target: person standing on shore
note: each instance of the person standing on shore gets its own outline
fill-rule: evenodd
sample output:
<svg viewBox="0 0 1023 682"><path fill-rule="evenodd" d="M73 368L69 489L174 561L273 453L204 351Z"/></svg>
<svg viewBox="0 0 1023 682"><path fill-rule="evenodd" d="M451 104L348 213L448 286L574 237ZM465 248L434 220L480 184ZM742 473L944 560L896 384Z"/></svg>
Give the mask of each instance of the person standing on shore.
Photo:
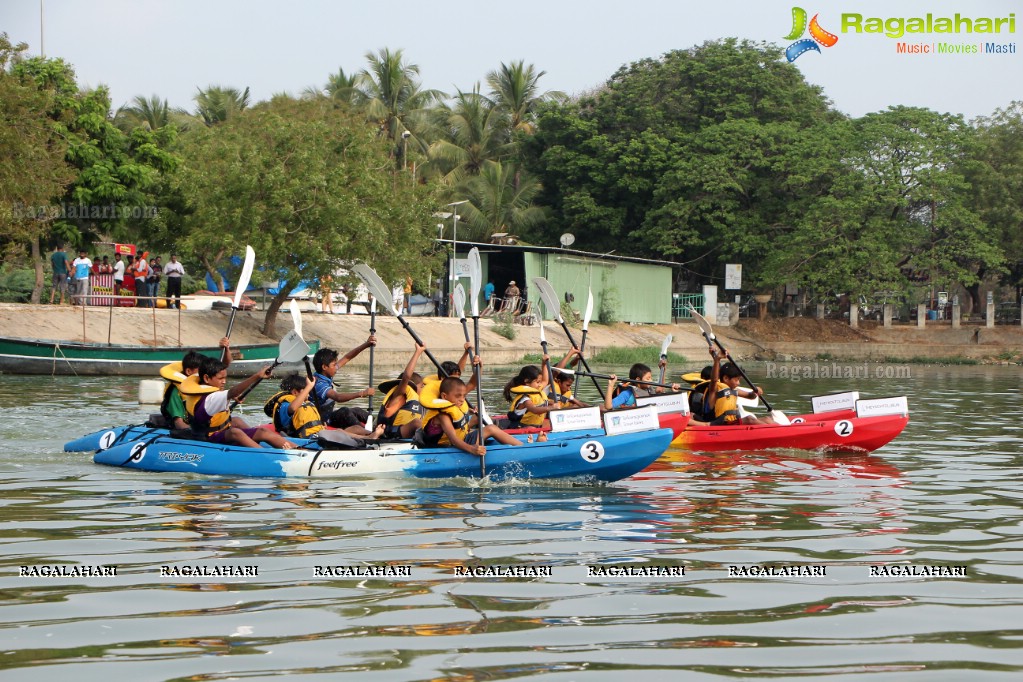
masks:
<svg viewBox="0 0 1023 682"><path fill-rule="evenodd" d="M177 254L172 254L168 263L164 266L163 271L167 279L167 289L168 305L170 305L170 298L174 299L173 307L180 309L181 305L181 284L184 273L183 265L177 260Z"/></svg>
<svg viewBox="0 0 1023 682"><path fill-rule="evenodd" d="M150 265L150 273L147 279L148 295L152 297L151 306L156 308L156 298L159 294L159 287L163 271L163 266L160 256L156 256L152 261Z"/></svg>
<svg viewBox="0 0 1023 682"><path fill-rule="evenodd" d="M125 265L120 253L115 253L115 259L113 267L114 294L118 296L123 288L125 270Z"/></svg>
<svg viewBox="0 0 1023 682"><path fill-rule="evenodd" d="M149 307L150 303L146 298L148 295L148 286L149 266L146 257L147 253L137 254L132 270L135 286L135 296L140 297L137 303L137 307Z"/></svg>
<svg viewBox="0 0 1023 682"><path fill-rule="evenodd" d="M72 299L82 305L87 305L90 292L89 287L90 278L92 267L92 261L88 258L86 250L82 249L79 252L79 257L73 261L72 266L74 271L75 287L75 291Z"/></svg>
<svg viewBox="0 0 1023 682"><path fill-rule="evenodd" d="M68 287L69 268L70 262L64 249L63 245L56 245L50 258L52 269L52 276L51 281L52 285L50 305L54 303L55 294L59 293L59 305L64 305Z"/></svg>

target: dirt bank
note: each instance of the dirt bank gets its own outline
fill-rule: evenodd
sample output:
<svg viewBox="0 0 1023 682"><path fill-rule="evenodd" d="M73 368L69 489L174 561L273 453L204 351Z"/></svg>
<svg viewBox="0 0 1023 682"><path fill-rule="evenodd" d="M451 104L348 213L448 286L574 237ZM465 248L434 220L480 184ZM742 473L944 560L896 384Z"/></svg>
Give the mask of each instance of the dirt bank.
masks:
<svg viewBox="0 0 1023 682"><path fill-rule="evenodd" d="M931 323L925 330L909 325L885 329L874 323L865 323L856 331L841 321L798 318L780 318L765 320L743 320L735 328L715 327L726 346L739 357L778 360L824 357L840 359L904 359L966 357L998 362L1023 359L1023 329L1017 326L988 328L972 325L952 330L950 323ZM0 334L9 337L191 347L216 345L226 329L230 311L190 311L114 308L78 308L46 305L0 304ZM608 347L659 346L667 333L674 335L671 350L689 359L693 365L702 364L707 356L706 344L695 324L689 322L670 325L591 325L586 345L591 354ZM303 316L304 337L344 351L360 344L368 335L368 315L328 315L307 311ZM536 326L515 325L516 338L512 341L496 333L492 320L481 320L481 346L488 364L516 364L525 354L539 351L539 338ZM465 340L457 319L419 317L408 320L439 359L458 356ZM378 315L376 361L391 367L404 365L413 343L396 319ZM293 326L287 312L278 317L275 337L261 334L264 312L238 312L231 340L237 344L275 342ZM553 354L563 353L570 347L566 337L554 323L547 323L546 328ZM368 364L368 353L355 362ZM579 329L572 332L579 339Z"/></svg>

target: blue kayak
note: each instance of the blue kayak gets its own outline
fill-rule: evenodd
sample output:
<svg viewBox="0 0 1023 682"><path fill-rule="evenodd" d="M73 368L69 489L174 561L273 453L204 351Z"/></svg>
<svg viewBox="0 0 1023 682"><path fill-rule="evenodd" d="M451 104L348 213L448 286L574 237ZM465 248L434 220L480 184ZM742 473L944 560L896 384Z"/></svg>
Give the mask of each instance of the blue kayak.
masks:
<svg viewBox="0 0 1023 682"><path fill-rule="evenodd" d="M345 450L322 449L316 441L302 441L299 449L252 448L173 438L166 431L135 426L115 428L66 443L65 450L78 451L89 449L91 443L99 444L94 459L96 463L148 471L258 477L338 477L395 476L436 479L461 477L480 478L480 458L453 448L417 449L409 442L381 442L377 447ZM490 480L566 479L587 482L613 482L640 472L656 460L670 445L672 434L670 428L607 436L602 430L572 432L545 442L525 443L521 446L495 444L487 446L486 471Z"/></svg>

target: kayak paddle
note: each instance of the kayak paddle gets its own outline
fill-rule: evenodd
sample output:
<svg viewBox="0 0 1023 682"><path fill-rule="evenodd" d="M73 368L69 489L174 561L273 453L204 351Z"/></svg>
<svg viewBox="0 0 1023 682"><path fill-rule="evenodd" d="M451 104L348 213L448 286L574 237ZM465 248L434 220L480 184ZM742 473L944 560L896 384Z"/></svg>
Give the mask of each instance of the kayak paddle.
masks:
<svg viewBox="0 0 1023 682"><path fill-rule="evenodd" d="M474 333L474 355L478 356L480 343L479 336L479 297L482 287L482 266L478 248L474 247L469 251L469 269L471 289L470 307L473 319ZM476 375L476 399L477 405L482 405L482 369L480 365L474 362L474 371ZM480 446L484 445L483 430L483 417L482 408L477 416L478 434L476 443ZM481 477L486 477L485 456L481 456L480 460L481 468Z"/></svg>
<svg viewBox="0 0 1023 682"><path fill-rule="evenodd" d="M573 335L571 333L560 312L557 295L551 284L544 277L534 277L533 282L549 312L555 316L556 321L560 324L570 343L574 347L579 347L575 342ZM604 398L604 391L598 382L594 379L593 383L601 397L602 401ZM584 357L580 352L579 359L588 372L590 368Z"/></svg>
<svg viewBox="0 0 1023 682"><path fill-rule="evenodd" d="M720 341L716 336L708 320L690 305L690 312L692 316L696 321L708 343L713 342L725 355L756 394L756 386L742 368L728 352ZM765 407L769 410L770 415L775 422L781 424L789 424L790 422L786 415L779 410L774 410L763 394L758 397L763 402Z"/></svg>
<svg viewBox="0 0 1023 682"><path fill-rule="evenodd" d="M673 335L669 333L666 336L662 344L660 356L660 360L665 364L661 364L659 380L662 384L665 378L667 357L668 349L673 339Z"/></svg>
<svg viewBox="0 0 1023 682"><path fill-rule="evenodd" d="M298 362L308 355L310 348L296 331L292 330L285 335L280 342L278 356L270 367L271 371L281 364ZM254 388L265 378L261 375L257 380L245 389L231 404L230 409L236 408Z"/></svg>
<svg viewBox="0 0 1023 682"><path fill-rule="evenodd" d="M691 391L692 389L688 387L678 387L676 392L676 387L670 384L666 384L650 381L643 381L618 378L617 380L622 383L627 383L637 385L650 386L666 388L678 393ZM571 369L563 368L560 371L564 373L590 377L594 379L603 379L607 380L611 379L611 375Z"/></svg>

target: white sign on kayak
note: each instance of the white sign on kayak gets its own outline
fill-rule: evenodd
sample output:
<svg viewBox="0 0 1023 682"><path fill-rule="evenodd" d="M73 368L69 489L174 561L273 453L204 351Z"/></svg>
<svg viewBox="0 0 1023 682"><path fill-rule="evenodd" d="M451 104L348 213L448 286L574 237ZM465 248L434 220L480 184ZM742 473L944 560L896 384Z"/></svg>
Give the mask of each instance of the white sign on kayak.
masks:
<svg viewBox="0 0 1023 682"><path fill-rule="evenodd" d="M633 409L619 410L605 413L604 418L605 429L608 435L613 435L654 430L660 428L658 418L657 408L652 405Z"/></svg>
<svg viewBox="0 0 1023 682"><path fill-rule="evenodd" d="M891 415L908 415L908 402L905 396L866 400L858 400L856 403L857 417L867 417Z"/></svg>
<svg viewBox="0 0 1023 682"><path fill-rule="evenodd" d="M675 413L689 414L688 393L672 393L670 394L662 394L649 396L637 397L636 402L638 406L643 406L652 405L657 408L658 414Z"/></svg>
<svg viewBox="0 0 1023 682"><path fill-rule="evenodd" d="M585 408L558 410L548 413L551 423L552 432L560 432L576 430L599 429L603 428L601 421L599 406Z"/></svg>
<svg viewBox="0 0 1023 682"><path fill-rule="evenodd" d="M856 403L859 399L859 393L855 391L821 396L816 396L811 398L813 413L822 413L834 411L856 409Z"/></svg>

